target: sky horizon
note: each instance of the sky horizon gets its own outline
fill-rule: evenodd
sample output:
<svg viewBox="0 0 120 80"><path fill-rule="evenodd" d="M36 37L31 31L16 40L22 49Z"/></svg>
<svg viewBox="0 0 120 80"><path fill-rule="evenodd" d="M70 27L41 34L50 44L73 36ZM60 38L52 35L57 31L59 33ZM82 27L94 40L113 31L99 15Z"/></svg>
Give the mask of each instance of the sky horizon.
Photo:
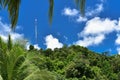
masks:
<svg viewBox="0 0 120 80"><path fill-rule="evenodd" d="M15 32L11 32L10 27L9 14L8 16L7 10L2 9L0 12L0 36L5 40L7 40L7 36L10 32L11 33L13 40L22 39L26 38L29 42L28 41L27 45L33 44L36 49L44 48L42 49L51 48L52 50L55 48L61 48L64 44L69 46L72 45L78 45L86 47L91 50L97 52L104 52L108 51L112 54L120 54L120 13L119 9L120 5L119 6L120 1L116 0L116 2L112 0L94 0L92 1L86 0L85 15L86 16L82 17L80 11L76 6L74 2L74 0L63 0L63 3L61 0L57 0L55 1L52 25L49 24L48 12L49 6L49 1L43 0L42 1L38 0L34 1L34 0L27 1L29 0L22 0L21 3L19 13L19 17ZM38 40L36 44L35 29L35 20L37 20L38 36L37 35Z"/></svg>

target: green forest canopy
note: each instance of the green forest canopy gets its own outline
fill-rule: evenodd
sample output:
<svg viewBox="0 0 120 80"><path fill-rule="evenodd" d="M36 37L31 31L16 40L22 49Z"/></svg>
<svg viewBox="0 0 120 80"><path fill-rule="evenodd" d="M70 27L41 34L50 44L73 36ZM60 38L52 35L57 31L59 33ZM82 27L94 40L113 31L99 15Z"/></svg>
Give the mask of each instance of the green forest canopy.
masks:
<svg viewBox="0 0 120 80"><path fill-rule="evenodd" d="M9 38L8 43L6 43L0 38L0 80L120 80L120 55L113 55L111 56L107 54L109 53L99 54L92 51L91 51L84 47L73 45L69 47L65 46L64 47L59 49L57 48L53 51L50 49L42 50L37 50L32 47L29 51L24 48L23 45L17 44L19 43L13 44L10 38ZM8 46L9 44L10 48L6 46Z"/></svg>

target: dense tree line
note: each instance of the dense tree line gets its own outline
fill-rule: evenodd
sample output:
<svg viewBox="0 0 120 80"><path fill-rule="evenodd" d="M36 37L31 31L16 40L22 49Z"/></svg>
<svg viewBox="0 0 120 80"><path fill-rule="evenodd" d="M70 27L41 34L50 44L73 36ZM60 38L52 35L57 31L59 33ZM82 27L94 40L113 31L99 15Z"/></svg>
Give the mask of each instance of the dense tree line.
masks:
<svg viewBox="0 0 120 80"><path fill-rule="evenodd" d="M103 53L99 54L89 50L87 48L79 46L73 45L69 47L67 46L66 45L59 49L57 48L53 50L49 49L43 50L44 49L36 50L31 44L30 49L31 50L26 50L24 47L24 45L20 45L19 43L12 43L10 36L7 43L5 42L0 38L0 80L120 80L120 56L118 55L108 55L108 53Z"/></svg>

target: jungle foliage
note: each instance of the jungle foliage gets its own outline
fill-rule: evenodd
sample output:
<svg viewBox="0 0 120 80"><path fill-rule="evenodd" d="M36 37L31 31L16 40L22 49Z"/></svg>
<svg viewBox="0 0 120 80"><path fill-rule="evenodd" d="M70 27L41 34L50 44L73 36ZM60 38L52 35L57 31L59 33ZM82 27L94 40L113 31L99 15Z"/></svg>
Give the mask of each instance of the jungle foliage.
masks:
<svg viewBox="0 0 120 80"><path fill-rule="evenodd" d="M31 45L30 48L30 50L26 50L21 44L15 43L13 44L11 39L9 35L8 42L4 42L0 37L0 80L120 80L120 56L118 55L110 55L107 52L99 54L89 50L87 48L79 46L73 45L69 47L66 46L66 45L59 49L58 48L54 49L54 51L50 49L42 50L44 49L37 50Z"/></svg>

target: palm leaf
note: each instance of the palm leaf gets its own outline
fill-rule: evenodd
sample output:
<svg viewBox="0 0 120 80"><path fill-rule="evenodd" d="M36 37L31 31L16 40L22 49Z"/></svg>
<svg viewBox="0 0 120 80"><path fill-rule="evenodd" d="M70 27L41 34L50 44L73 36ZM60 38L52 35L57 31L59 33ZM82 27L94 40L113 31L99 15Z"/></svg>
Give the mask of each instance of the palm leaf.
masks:
<svg viewBox="0 0 120 80"><path fill-rule="evenodd" d="M76 5L78 6L76 7L78 7L80 0L74 0Z"/></svg>
<svg viewBox="0 0 120 80"><path fill-rule="evenodd" d="M12 48L12 42L10 34L8 37L8 41L7 46L8 44L8 50L11 50Z"/></svg>
<svg viewBox="0 0 120 80"><path fill-rule="evenodd" d="M38 68L39 67L35 65L33 61L37 59L40 59L40 57L38 57L38 54L31 54L33 53L29 54L29 52L27 55L27 51L26 51L22 48L18 46L20 45L13 45L13 49L12 47L11 50L7 50L7 48L4 52L4 49L0 47L0 80L56 80L56 77L50 72L45 70L41 70ZM1 39L1 43L3 42Z"/></svg>
<svg viewBox="0 0 120 80"><path fill-rule="evenodd" d="M85 10L84 12L85 8L85 4L86 0L80 0L80 10L83 17L85 12Z"/></svg>
<svg viewBox="0 0 120 80"><path fill-rule="evenodd" d="M5 9L7 6L7 10L8 10L11 23L11 28L14 29L15 29L16 24L17 24L19 12L19 9L21 0L2 0L3 6Z"/></svg>
<svg viewBox="0 0 120 80"><path fill-rule="evenodd" d="M49 19L50 25L52 22L53 14L54 4L54 0L49 0Z"/></svg>
<svg viewBox="0 0 120 80"><path fill-rule="evenodd" d="M3 79L0 74L0 80L4 80Z"/></svg>
<svg viewBox="0 0 120 80"><path fill-rule="evenodd" d="M74 0L78 8L79 5L80 7L79 6L81 14L83 17L85 13L85 6L86 0Z"/></svg>
<svg viewBox="0 0 120 80"><path fill-rule="evenodd" d="M3 0L0 0L0 10L2 8L3 4Z"/></svg>

